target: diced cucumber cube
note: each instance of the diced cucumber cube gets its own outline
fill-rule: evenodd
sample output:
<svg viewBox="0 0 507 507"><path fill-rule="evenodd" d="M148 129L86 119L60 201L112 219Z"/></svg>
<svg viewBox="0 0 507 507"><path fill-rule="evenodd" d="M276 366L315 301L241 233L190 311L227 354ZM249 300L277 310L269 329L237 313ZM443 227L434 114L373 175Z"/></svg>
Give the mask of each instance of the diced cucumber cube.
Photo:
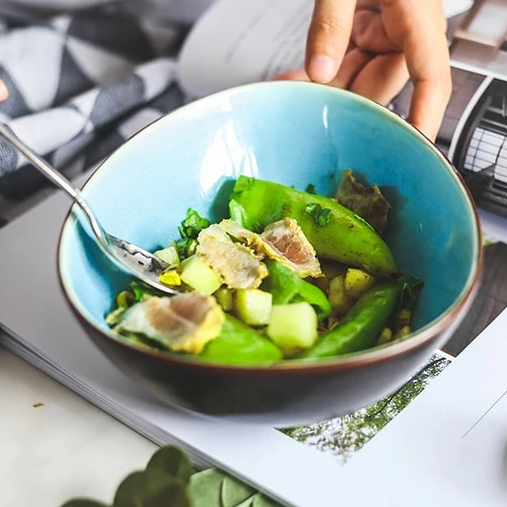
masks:
<svg viewBox="0 0 507 507"><path fill-rule="evenodd" d="M235 310L238 318L249 325L256 326L260 326L268 324L270 321L272 305L272 295L268 292L263 291L259 289L241 289L236 292Z"/></svg>
<svg viewBox="0 0 507 507"><path fill-rule="evenodd" d="M311 347L315 342L318 336L318 321L316 312L310 304L306 302L300 302L278 305L273 305L270 322L267 328L267 335L282 351L287 356L292 355L300 350Z"/></svg>
<svg viewBox="0 0 507 507"><path fill-rule="evenodd" d="M163 249L159 250L154 253L155 256L168 263L171 267L178 266L180 262L178 250L174 243Z"/></svg>
<svg viewBox="0 0 507 507"><path fill-rule="evenodd" d="M231 312L234 308L234 295L232 290L224 287L217 290L214 294L218 302L224 311Z"/></svg>
<svg viewBox="0 0 507 507"><path fill-rule="evenodd" d="M180 277L183 282L192 288L204 294L211 295L222 286L222 281L219 275L198 256L195 255L187 259L182 269Z"/></svg>

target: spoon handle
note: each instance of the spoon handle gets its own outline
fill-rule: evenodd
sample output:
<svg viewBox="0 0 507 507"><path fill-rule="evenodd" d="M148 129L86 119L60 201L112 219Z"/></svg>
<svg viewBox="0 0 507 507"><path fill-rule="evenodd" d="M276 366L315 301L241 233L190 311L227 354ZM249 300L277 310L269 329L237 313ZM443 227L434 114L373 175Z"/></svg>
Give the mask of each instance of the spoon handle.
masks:
<svg viewBox="0 0 507 507"><path fill-rule="evenodd" d="M13 131L5 124L0 121L0 134L8 143L25 156L28 161L40 172L73 199L76 204L82 209L99 241L107 247L109 243L107 236L79 191L72 183L40 156L36 153L15 135Z"/></svg>

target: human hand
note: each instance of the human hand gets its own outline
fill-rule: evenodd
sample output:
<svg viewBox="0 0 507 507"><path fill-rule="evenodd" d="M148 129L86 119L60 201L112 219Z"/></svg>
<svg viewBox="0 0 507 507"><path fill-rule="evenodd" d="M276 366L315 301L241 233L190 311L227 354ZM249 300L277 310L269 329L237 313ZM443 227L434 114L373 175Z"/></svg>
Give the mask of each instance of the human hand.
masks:
<svg viewBox="0 0 507 507"><path fill-rule="evenodd" d="M1 79L0 81L0 103L8 98L8 90L5 84Z"/></svg>
<svg viewBox="0 0 507 507"><path fill-rule="evenodd" d="M348 89L386 105L401 91L408 78L412 80L414 89L408 120L431 139L436 138L452 89L448 48L445 34L446 22L440 0L356 0L328 0L315 0L315 6L307 40L306 68L278 75L278 79L304 79Z"/></svg>

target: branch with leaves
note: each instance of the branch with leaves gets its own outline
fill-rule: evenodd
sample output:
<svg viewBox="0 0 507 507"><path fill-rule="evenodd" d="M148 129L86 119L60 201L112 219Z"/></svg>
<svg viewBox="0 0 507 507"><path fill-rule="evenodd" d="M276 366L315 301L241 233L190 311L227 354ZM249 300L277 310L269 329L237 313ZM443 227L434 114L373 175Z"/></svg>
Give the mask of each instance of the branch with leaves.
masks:
<svg viewBox="0 0 507 507"><path fill-rule="evenodd" d="M65 503L62 507L245 507L280 507L282 506L254 489L229 475L217 469L212 469L196 472L188 456L181 450L174 446L168 446L160 449L153 455L144 470L134 472L126 477L118 487L112 504L108 505L91 499L74 499Z"/></svg>

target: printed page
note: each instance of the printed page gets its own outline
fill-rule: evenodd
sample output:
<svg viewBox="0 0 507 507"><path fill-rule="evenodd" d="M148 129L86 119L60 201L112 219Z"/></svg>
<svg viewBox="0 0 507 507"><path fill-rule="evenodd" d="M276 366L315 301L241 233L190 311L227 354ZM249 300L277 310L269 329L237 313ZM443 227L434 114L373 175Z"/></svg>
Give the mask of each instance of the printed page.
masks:
<svg viewBox="0 0 507 507"><path fill-rule="evenodd" d="M196 25L188 37L182 49L180 61L180 81L186 92L195 97L206 95L229 87L267 79L282 71L300 67L304 61L304 51L313 2L306 0L221 0L210 8Z"/></svg>
<svg viewBox="0 0 507 507"><path fill-rule="evenodd" d="M280 72L300 68L304 62L306 39L314 2L306 0L220 0L207 11L193 28L184 45L180 57L180 81L183 88L191 97L200 97L230 87L269 79ZM471 0L443 0L445 16L450 17L465 11L471 6Z"/></svg>

